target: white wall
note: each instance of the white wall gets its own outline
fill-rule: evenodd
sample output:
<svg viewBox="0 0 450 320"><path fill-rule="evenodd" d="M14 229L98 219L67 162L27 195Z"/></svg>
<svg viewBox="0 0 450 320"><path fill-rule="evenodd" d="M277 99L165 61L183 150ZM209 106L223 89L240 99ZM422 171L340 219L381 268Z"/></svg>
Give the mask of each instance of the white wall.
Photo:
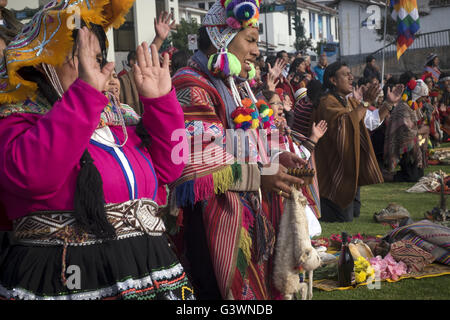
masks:
<svg viewBox="0 0 450 320"><path fill-rule="evenodd" d="M106 34L107 36L109 47L108 46L107 58L109 62L115 62L116 60L115 56L114 43L114 39L113 28L110 28Z"/></svg>
<svg viewBox="0 0 450 320"><path fill-rule="evenodd" d="M39 0L9 0L6 8L16 10L21 10L27 7L31 9L35 9L39 7Z"/></svg>
<svg viewBox="0 0 450 320"><path fill-rule="evenodd" d="M156 16L156 8L155 1L143 0L136 0L134 7L135 34L136 46L140 44L145 41L151 43L155 37L154 24L154 20Z"/></svg>
<svg viewBox="0 0 450 320"><path fill-rule="evenodd" d="M351 55L371 53L381 48L383 44L382 40L377 42L378 36L375 30L360 26L362 21L370 15L366 13L367 5L357 3L348 1L341 1L339 5L340 32L341 34L340 43L342 55ZM420 16L420 28L419 33L425 33L443 30L450 29L450 7L441 7L439 8L431 8L431 13L426 16ZM380 7L381 17L384 13L384 7Z"/></svg>
<svg viewBox="0 0 450 320"><path fill-rule="evenodd" d="M450 29L450 7L445 7L435 8L433 7L430 14L426 16L420 16L420 28L419 32L424 33Z"/></svg>
<svg viewBox="0 0 450 320"><path fill-rule="evenodd" d="M360 24L370 15L366 11L368 5L347 1L341 1L339 5L340 37L341 55L350 55L370 53L375 51L381 48L383 43L377 40L378 37L375 30L364 27ZM381 15L384 13L384 8L380 8Z"/></svg>

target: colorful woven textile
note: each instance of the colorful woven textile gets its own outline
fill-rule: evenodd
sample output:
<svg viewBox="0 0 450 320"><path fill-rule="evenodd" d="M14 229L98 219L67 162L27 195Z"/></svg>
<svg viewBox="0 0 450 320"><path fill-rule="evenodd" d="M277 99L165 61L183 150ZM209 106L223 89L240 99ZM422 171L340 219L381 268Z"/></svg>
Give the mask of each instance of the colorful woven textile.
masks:
<svg viewBox="0 0 450 320"><path fill-rule="evenodd" d="M393 19L397 24L397 59L400 59L400 57L414 41L414 36L418 31L420 27L419 20L419 15L418 8L416 0L390 0L390 6L393 11L391 15Z"/></svg>
<svg viewBox="0 0 450 320"><path fill-rule="evenodd" d="M418 247L432 254L436 261L450 266L450 228L433 223L427 220L423 220L418 222L394 229L387 237L388 241L392 243L401 240L409 240Z"/></svg>
<svg viewBox="0 0 450 320"><path fill-rule="evenodd" d="M101 115L98 127L99 128L107 126L117 126L121 125L121 121L117 114L118 110L120 110L126 126L134 126L140 121L140 116L129 106L121 103L119 108L117 108L115 103L110 100L109 104L104 109ZM13 114L24 114L24 113L44 115L51 110L48 102L42 95L38 94L34 99L26 99L25 101L13 104L4 104L0 106L0 118L8 117Z"/></svg>
<svg viewBox="0 0 450 320"><path fill-rule="evenodd" d="M422 271L425 267L427 265L434 261L434 257L426 251L418 247L408 240L403 240L395 242L391 245L390 253L396 261L402 261L408 266L409 270L416 272Z"/></svg>

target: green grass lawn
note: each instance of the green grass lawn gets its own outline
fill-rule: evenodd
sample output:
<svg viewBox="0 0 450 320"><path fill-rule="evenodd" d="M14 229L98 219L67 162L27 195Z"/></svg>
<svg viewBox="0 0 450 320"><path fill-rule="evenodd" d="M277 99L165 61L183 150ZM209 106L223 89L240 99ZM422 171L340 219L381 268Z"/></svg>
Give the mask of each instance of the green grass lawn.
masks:
<svg viewBox="0 0 450 320"><path fill-rule="evenodd" d="M373 213L378 212L392 202L399 204L406 208L415 222L424 218L424 213L439 204L439 195L428 193L406 193L407 189L414 185L414 183L385 183L378 185L361 187L361 200L362 204L360 217L349 223L321 223L322 229L322 236L328 237L332 234L339 234L343 231L353 234L359 233L369 235L386 235L392 228L373 221ZM380 289L369 289L365 287L361 287L351 290L326 292L315 288L313 300L365 300L369 299L374 300L401 300L406 299L437 300L450 299L450 275L431 278L419 279L405 279L395 283L382 282ZM429 166L426 170L425 174L439 170L450 173L450 166ZM445 144L441 147L450 147L450 144ZM450 203L446 202L449 207Z"/></svg>

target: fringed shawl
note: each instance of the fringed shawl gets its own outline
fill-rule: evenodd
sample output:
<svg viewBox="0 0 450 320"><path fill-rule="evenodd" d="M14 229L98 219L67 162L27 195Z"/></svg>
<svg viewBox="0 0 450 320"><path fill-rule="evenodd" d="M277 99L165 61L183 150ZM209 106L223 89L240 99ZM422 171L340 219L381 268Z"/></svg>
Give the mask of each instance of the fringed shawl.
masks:
<svg viewBox="0 0 450 320"><path fill-rule="evenodd" d="M386 129L384 152L385 164L390 171L394 170L399 162L401 157L411 151L411 162L421 166L423 163L422 153L419 146L418 139L418 128L419 114L420 110L414 111L405 101L401 101L393 110L389 119Z"/></svg>

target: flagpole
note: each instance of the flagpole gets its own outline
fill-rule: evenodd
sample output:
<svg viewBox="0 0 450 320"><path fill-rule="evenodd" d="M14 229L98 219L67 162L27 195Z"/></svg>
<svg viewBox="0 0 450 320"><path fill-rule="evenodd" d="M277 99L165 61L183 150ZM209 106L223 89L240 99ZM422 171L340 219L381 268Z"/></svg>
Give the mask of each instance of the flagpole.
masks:
<svg viewBox="0 0 450 320"><path fill-rule="evenodd" d="M385 8L384 25L383 41L382 58L382 74L381 81L382 87L384 87L384 83L385 65L385 45L386 41L387 23L387 9L389 0L386 0Z"/></svg>

